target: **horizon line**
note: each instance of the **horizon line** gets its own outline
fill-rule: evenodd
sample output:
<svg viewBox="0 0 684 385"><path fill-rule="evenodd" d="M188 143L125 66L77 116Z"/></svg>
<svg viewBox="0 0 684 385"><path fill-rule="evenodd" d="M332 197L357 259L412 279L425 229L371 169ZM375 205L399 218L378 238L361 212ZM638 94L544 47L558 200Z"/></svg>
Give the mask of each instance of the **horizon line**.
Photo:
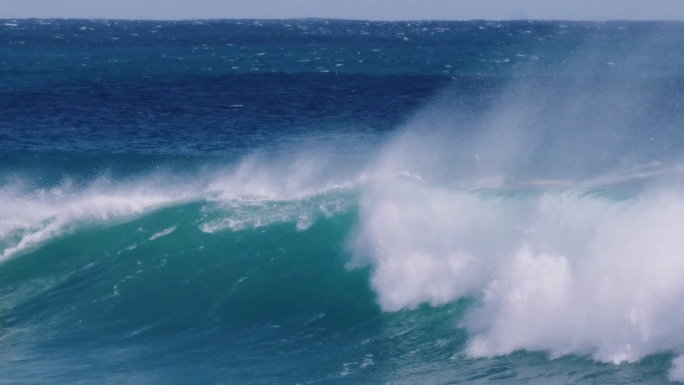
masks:
<svg viewBox="0 0 684 385"><path fill-rule="evenodd" d="M98 17L7 17L1 16L0 21L39 20L72 20L95 21L138 21L161 22L182 22L205 21L338 21L361 22L378 22L391 23L414 22L471 22L475 21L494 22L572 22L585 23L608 22L661 22L684 23L684 20L666 19L566 19L549 18L529 19L521 18L499 19L476 18L468 19L395 19L390 20L386 19L366 19L344 18L312 17L276 18L187 18L178 19L172 18L124 18L118 17L114 18Z"/></svg>

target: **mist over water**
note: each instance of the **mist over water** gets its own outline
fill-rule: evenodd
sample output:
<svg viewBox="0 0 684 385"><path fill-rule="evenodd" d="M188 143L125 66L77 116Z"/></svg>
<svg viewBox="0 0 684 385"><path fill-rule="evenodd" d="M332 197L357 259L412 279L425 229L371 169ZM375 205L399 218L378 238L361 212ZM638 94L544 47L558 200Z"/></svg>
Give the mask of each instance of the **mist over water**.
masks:
<svg viewBox="0 0 684 385"><path fill-rule="evenodd" d="M383 180L363 188L360 209L360 224L350 243L358 264L372 265L371 283L381 307L389 312L415 308L424 303L439 306L464 298L476 298L476 304L458 324L471 334L466 351L470 357L492 357L521 351L545 351L553 358L570 354L589 355L597 361L615 363L634 362L656 353L682 350L681 322L684 317L677 304L684 288L681 281L683 241L681 235L684 195L681 191L681 110L670 101L682 90L668 81L637 76L596 76L586 69L573 76L513 80L499 92L488 96L487 106L474 113L447 90L408 123L380 156L379 169L403 172L412 178ZM670 373L670 380L683 380L678 357ZM579 55L572 62L591 62Z"/></svg>

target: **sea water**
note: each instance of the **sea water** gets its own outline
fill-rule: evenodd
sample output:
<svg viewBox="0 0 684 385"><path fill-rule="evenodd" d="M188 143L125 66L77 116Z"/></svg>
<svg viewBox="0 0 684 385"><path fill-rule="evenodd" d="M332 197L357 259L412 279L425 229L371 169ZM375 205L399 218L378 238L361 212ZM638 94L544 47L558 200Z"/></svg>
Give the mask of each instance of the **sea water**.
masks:
<svg viewBox="0 0 684 385"><path fill-rule="evenodd" d="M380 22L326 20L136 21L98 20L0 20L0 384L303 384L307 383L390 384L651 384L684 381L684 119L684 24L657 22L568 22L542 21Z"/></svg>

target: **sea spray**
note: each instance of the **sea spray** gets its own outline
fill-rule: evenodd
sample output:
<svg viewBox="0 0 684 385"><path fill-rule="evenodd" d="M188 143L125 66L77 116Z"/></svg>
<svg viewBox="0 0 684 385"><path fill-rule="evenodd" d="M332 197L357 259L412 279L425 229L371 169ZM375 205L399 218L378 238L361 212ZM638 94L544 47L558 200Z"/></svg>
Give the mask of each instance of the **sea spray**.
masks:
<svg viewBox="0 0 684 385"><path fill-rule="evenodd" d="M218 21L15 20L0 24L0 113L0 345L0 382L17 383L424 383L665 383L682 380L680 250L682 207L682 26L677 23L490 21L392 23L330 20Z"/></svg>

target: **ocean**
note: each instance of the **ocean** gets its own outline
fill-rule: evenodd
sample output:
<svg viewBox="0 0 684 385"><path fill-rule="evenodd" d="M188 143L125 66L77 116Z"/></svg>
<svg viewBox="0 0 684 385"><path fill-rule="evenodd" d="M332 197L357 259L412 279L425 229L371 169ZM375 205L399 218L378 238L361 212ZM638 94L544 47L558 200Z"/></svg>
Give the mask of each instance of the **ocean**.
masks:
<svg viewBox="0 0 684 385"><path fill-rule="evenodd" d="M0 19L0 384L668 384L684 378L684 22L459 21L229 20L157 21Z"/></svg>

